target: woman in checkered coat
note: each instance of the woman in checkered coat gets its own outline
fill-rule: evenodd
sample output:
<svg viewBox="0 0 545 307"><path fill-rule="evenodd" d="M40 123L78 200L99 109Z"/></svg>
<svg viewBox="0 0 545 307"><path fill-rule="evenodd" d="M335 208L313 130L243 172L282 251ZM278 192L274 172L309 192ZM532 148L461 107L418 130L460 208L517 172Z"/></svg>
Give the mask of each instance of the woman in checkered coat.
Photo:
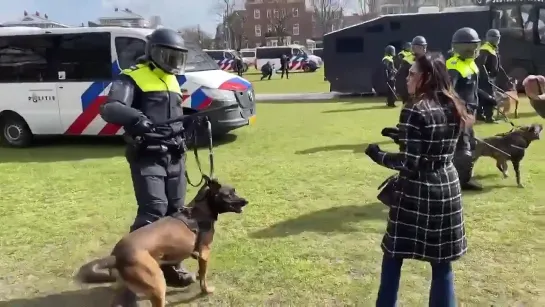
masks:
<svg viewBox="0 0 545 307"><path fill-rule="evenodd" d="M467 112L463 103L452 90L444 60L441 55L428 54L418 58L410 70L407 81L409 92L416 98L402 109L398 126L400 153L383 152L376 144L370 144L365 153L376 163L399 172L395 188L396 197L390 208L386 232L382 242L383 257L380 287L376 306L392 307L396 305L401 269L404 259L414 259L430 262L432 270L432 279L429 307L450 307L455 305L453 278L451 262L459 258L466 252L467 246L465 235L460 183L457 172L452 161L460 130L473 123L473 118Z"/></svg>

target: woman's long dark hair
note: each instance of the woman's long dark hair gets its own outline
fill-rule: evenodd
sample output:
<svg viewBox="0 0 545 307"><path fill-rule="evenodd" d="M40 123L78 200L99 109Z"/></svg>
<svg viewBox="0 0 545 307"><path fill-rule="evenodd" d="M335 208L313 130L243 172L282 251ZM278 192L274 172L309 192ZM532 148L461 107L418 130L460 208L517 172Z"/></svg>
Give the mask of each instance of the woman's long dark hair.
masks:
<svg viewBox="0 0 545 307"><path fill-rule="evenodd" d="M455 92L452 86L443 56L439 53L428 53L415 59L416 61L418 70L422 75L421 83L417 86L415 94L416 101L423 99L433 100L439 103L445 99L439 99L438 94L440 93L447 97L454 105L457 114L463 127L469 127L474 123L474 119L473 115L469 114L464 103L461 99Z"/></svg>

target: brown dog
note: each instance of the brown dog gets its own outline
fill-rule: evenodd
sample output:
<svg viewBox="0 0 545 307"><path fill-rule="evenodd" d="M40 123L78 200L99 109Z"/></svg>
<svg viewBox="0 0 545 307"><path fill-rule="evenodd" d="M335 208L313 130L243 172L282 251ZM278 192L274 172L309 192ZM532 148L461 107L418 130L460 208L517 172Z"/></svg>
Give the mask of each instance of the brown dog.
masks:
<svg viewBox="0 0 545 307"><path fill-rule="evenodd" d="M210 249L214 234L214 224L220 214L230 212L241 213L247 202L244 198L238 196L233 187L221 184L216 180L205 177L205 183L191 203L180 212L173 216L166 217L126 235L116 244L110 256L92 261L82 266L75 278L82 283L94 284L99 283L120 282L122 286L112 306L119 306L123 291L127 288L133 292L149 298L153 307L164 307L166 303L166 285L160 265L165 264L176 264L190 257L198 258L198 277L200 281L200 288L203 293L212 293L215 289L208 285L206 278L208 261L210 256Z"/></svg>
<svg viewBox="0 0 545 307"><path fill-rule="evenodd" d="M506 133L496 135L477 142L474 157L474 163L482 156L487 156L495 159L497 168L502 172L505 179L509 176L507 170L508 168L507 161L511 161L515 170L517 185L522 188L520 176L520 164L525 154L525 150L528 148L532 141L540 139L540 134L543 128L542 124L531 124L533 125L519 127Z"/></svg>

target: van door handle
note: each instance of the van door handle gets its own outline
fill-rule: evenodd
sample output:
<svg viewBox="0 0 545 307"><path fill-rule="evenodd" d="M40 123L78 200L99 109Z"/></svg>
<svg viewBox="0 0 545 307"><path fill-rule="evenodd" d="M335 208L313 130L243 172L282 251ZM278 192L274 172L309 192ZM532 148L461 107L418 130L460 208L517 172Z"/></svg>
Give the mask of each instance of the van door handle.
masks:
<svg viewBox="0 0 545 307"><path fill-rule="evenodd" d="M63 86L59 86L60 90L61 89L65 88Z"/></svg>

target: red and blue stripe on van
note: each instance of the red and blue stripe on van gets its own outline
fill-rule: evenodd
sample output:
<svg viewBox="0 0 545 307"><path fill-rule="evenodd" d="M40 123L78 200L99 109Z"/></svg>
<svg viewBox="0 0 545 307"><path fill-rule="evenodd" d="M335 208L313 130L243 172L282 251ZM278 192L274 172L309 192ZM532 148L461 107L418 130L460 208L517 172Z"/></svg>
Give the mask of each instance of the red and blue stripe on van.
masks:
<svg viewBox="0 0 545 307"><path fill-rule="evenodd" d="M106 101L107 95L103 94L105 89L111 84L111 81L98 81L92 83L84 92L81 97L82 112L67 129L64 134L67 135L81 135L84 131L99 114L101 105ZM191 93L182 95L184 101L191 97L191 103L190 107L193 109L202 110L210 106L212 99L205 94L201 86ZM234 76L221 84L218 88L225 90L245 91L253 86L249 82L236 76ZM121 127L106 122L105 125L97 135L113 135L117 134ZM117 75L121 72L116 61L112 65L112 71L113 75ZM178 79L181 88L187 81L186 75L180 75Z"/></svg>

